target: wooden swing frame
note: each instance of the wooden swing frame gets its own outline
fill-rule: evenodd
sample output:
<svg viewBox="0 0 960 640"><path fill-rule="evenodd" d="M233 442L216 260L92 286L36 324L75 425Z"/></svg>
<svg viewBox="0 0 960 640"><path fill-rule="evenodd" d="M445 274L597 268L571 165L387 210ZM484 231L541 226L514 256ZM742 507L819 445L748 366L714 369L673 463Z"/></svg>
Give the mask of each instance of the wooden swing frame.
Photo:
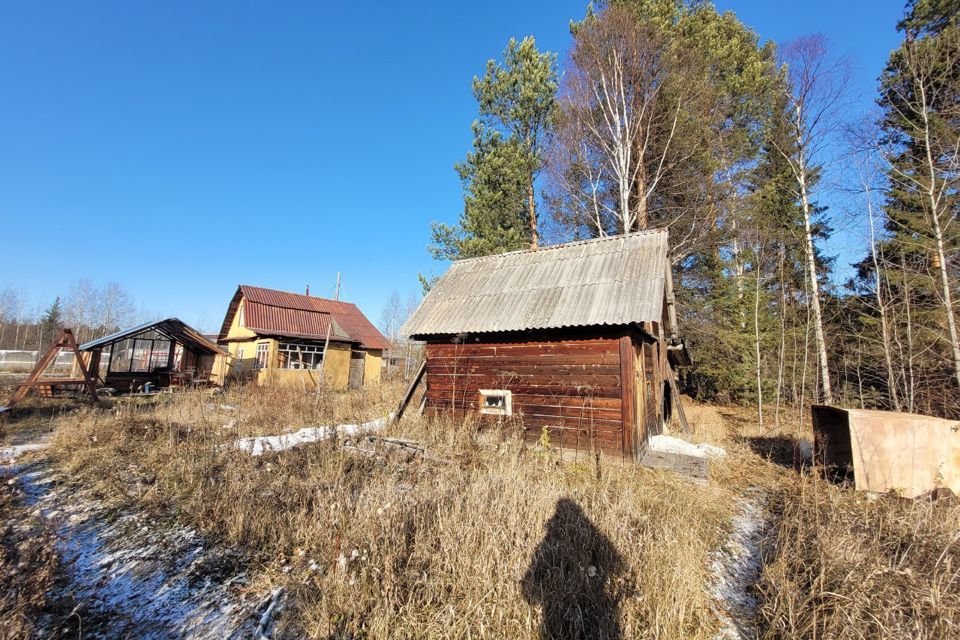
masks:
<svg viewBox="0 0 960 640"><path fill-rule="evenodd" d="M100 401L96 393L96 377L89 370L84 360L78 344L71 329L63 329L58 339L52 344L38 361L33 370L25 381L19 384L7 408L12 408L26 396L31 389L49 388L52 392L55 387L60 387L82 385L95 405L100 405ZM79 378L45 378L41 376L54 360L62 349L69 349L74 353L77 365L83 377Z"/></svg>

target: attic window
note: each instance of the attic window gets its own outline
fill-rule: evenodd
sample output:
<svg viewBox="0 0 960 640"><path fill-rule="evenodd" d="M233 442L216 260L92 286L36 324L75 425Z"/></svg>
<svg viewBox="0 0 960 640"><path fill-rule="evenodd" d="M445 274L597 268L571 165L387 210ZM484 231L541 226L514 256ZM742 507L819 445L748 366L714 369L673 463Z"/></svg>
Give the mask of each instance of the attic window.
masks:
<svg viewBox="0 0 960 640"><path fill-rule="evenodd" d="M512 393L508 390L480 390L480 414L512 416Z"/></svg>

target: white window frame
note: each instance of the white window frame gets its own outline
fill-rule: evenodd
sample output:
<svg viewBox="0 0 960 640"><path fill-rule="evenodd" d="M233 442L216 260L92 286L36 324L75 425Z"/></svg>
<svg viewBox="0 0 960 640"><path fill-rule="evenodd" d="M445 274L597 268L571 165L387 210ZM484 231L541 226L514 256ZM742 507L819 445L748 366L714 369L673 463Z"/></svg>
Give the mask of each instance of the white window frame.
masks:
<svg viewBox="0 0 960 640"><path fill-rule="evenodd" d="M323 368L324 352L324 346L294 343L287 343L281 342L278 346L278 354L287 353L286 364L283 368L290 370L319 370ZM309 357L311 364L304 366L301 361L305 355ZM293 359L296 354L297 360Z"/></svg>
<svg viewBox="0 0 960 640"><path fill-rule="evenodd" d="M512 416L512 392L509 390L496 390L480 389L480 413L488 415ZM496 398L502 400L498 406L491 406L487 404L488 398Z"/></svg>
<svg viewBox="0 0 960 640"><path fill-rule="evenodd" d="M254 363L254 368L258 370L271 368L269 366L270 346L269 342L257 343L256 347ZM262 364L261 361L261 355L262 357Z"/></svg>

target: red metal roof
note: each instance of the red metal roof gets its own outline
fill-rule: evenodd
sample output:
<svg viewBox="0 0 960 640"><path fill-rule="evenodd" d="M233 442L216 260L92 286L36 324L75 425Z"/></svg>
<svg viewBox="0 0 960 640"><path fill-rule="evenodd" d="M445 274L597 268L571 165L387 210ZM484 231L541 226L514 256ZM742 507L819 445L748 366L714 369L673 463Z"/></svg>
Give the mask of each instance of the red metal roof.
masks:
<svg viewBox="0 0 960 640"><path fill-rule="evenodd" d="M354 341L349 336L328 313L278 307L247 300L244 306L244 326L258 333L273 335L325 339L329 327L331 341Z"/></svg>
<svg viewBox="0 0 960 640"><path fill-rule="evenodd" d="M259 333L324 340L332 319L331 340L356 342L367 349L387 349L391 346L389 342L354 304L350 303L240 284L228 311L220 335L221 341L226 336L241 299L245 300L244 309L244 326Z"/></svg>

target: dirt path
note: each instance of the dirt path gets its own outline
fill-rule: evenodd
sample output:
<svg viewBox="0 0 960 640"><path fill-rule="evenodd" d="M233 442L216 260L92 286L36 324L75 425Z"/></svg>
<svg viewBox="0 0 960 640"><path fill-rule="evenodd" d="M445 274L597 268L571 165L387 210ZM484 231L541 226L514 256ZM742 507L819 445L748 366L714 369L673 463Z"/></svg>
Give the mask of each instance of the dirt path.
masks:
<svg viewBox="0 0 960 640"><path fill-rule="evenodd" d="M756 616L758 603L751 590L761 575L763 564L761 544L768 528L768 524L764 509L768 497L765 491L755 487L748 490L740 499L738 512L733 518L731 532L723 547L715 553L712 568L714 576L713 594L721 606L718 612L722 627L716 638L727 640L751 640L757 636Z"/></svg>
<svg viewBox="0 0 960 640"><path fill-rule="evenodd" d="M152 639L180 638L215 639L257 637L260 611L268 606L269 595L251 595L246 587L248 579L241 557L206 543L193 529L164 526L141 513L109 511L91 495L66 486L43 457L25 464L16 459L28 451L37 452L44 444L36 442L0 450L0 479L16 487L31 514L56 535L56 546L69 583L60 595L77 604L72 615L80 618L79 626L84 638L127 638ZM48 621L51 635L64 621Z"/></svg>

